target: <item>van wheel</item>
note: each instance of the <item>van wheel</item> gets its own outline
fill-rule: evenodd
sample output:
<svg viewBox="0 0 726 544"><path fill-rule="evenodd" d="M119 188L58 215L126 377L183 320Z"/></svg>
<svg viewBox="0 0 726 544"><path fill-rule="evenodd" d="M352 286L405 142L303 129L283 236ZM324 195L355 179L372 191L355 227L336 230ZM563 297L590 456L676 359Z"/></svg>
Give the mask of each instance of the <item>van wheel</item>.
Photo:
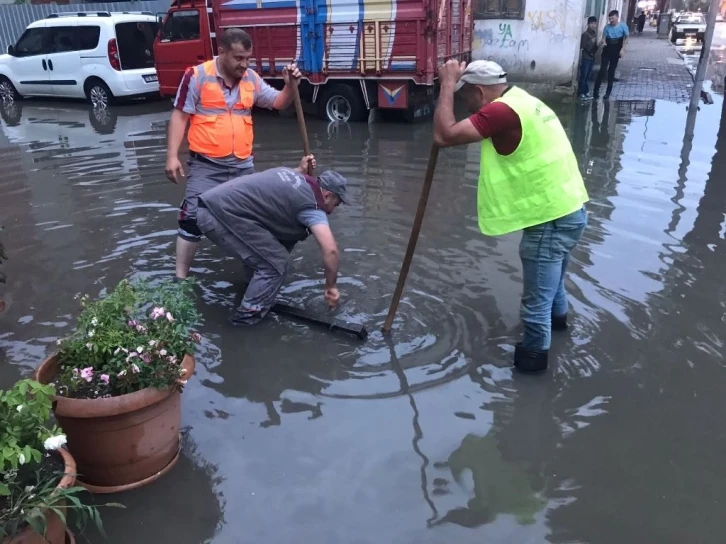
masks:
<svg viewBox="0 0 726 544"><path fill-rule="evenodd" d="M333 84L328 87L323 89L322 96L318 98L318 113L320 118L333 122L349 122L363 121L366 117L367 111L360 90L356 89L344 84Z"/></svg>
<svg viewBox="0 0 726 544"><path fill-rule="evenodd" d="M4 76L0 76L0 100L6 102L10 102L16 99L20 99L21 97L12 83L8 78Z"/></svg>
<svg viewBox="0 0 726 544"><path fill-rule="evenodd" d="M114 97L107 85L101 79L92 79L86 82L85 87L86 96L94 108L104 108L113 103Z"/></svg>

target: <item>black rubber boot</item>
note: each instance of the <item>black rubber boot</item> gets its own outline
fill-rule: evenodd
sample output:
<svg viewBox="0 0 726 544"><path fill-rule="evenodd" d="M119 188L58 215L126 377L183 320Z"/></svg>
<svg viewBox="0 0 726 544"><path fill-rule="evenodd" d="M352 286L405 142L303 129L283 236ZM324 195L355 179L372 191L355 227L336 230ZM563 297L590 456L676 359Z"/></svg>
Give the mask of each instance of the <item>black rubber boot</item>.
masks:
<svg viewBox="0 0 726 544"><path fill-rule="evenodd" d="M545 371L547 369L548 361L548 351L525 349L518 343L515 347L514 361L514 365L517 370L526 373L537 373Z"/></svg>
<svg viewBox="0 0 726 544"><path fill-rule="evenodd" d="M552 315L551 320L551 329L554 331L560 331L568 329L567 317L567 313L559 316Z"/></svg>

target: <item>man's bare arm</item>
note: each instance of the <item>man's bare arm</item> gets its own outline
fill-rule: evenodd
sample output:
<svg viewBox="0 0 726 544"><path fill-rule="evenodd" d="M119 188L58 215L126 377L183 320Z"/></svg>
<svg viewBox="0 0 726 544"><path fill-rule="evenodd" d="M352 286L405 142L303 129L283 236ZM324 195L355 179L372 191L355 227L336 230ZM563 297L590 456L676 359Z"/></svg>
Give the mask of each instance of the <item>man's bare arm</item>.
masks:
<svg viewBox="0 0 726 544"><path fill-rule="evenodd" d="M184 177L184 173L183 168L178 158L178 152L185 135L189 114L175 108L173 109L168 128L167 143L167 161L165 170L168 180L178 183L179 177Z"/></svg>
<svg viewBox="0 0 726 544"><path fill-rule="evenodd" d="M309 228L319 245L323 260L325 273L326 289L335 288L337 283L337 278L339 266L339 253L336 241L328 224L317 224Z"/></svg>
<svg viewBox="0 0 726 544"><path fill-rule="evenodd" d="M178 151L184 138L189 117L189 115L181 110L174 108L172 113L168 128L167 154L167 158L178 156Z"/></svg>
<svg viewBox="0 0 726 544"><path fill-rule="evenodd" d="M454 86L448 84L442 83L438 100L434 116L434 141L438 147L445 147L468 144L482 140L482 136L468 118L457 123L454 114L453 103L454 105Z"/></svg>

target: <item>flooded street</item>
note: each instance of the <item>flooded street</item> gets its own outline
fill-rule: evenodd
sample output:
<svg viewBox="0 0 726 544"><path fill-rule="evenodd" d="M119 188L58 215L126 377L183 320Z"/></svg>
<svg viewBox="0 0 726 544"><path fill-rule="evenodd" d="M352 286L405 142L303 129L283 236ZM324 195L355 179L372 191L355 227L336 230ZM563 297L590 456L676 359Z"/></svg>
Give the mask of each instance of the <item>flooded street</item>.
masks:
<svg viewBox="0 0 726 544"><path fill-rule="evenodd" d="M726 363L723 355L726 253L726 126L719 128L723 99L714 93L715 105L701 107L692 148L683 146L684 105L661 101L567 104L556 106L580 161L590 195L588 228L570 264L571 331L554 335L548 374L537 376L514 374L509 366L521 331L519 312L522 274L518 254L519 234L490 239L480 234L475 217L479 146L442 150L422 232L392 336L380 334L411 228L431 142L430 124L330 125L308 118L311 147L321 169L333 168L348 177L355 206L340 209L330 221L341 248L341 317L365 325L371 334L366 343L274 315L253 330L232 329L226 321L241 296L242 265L204 241L192 271L200 281L198 306L204 317L197 371L183 395L184 448L181 461L167 476L146 488L110 498L128 508L102 510L108 539L89 534L94 543L414 544L443 543L721 543L726 441L721 414L726 410ZM168 102L118 106L99 116L83 104L27 100L3 107L0 128L0 220L9 261L2 266L9 282L0 289L9 306L0 316L0 389L31 372L70 330L77 311L76 293L100 294L126 276L173 276L177 208L184 190L164 178ZM298 164L301 146L295 120L259 112L255 118L255 168ZM283 295L290 300L323 312L323 274L317 245L311 240L297 246Z"/></svg>

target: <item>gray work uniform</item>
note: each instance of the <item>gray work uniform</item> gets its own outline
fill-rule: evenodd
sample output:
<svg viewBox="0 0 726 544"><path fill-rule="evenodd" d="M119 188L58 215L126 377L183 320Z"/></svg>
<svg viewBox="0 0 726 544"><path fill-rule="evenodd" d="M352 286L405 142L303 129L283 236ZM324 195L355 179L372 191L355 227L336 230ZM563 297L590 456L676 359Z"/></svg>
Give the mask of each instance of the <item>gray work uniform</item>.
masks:
<svg viewBox="0 0 726 544"><path fill-rule="evenodd" d="M180 206L179 217L179 229L178 233L181 237L190 241L198 241L201 237L196 222L198 196L207 190L234 178L254 172L254 161L252 155L244 158L237 157L233 154L226 157L209 157L191 150L191 156L188 162L188 172L185 196ZM194 68L188 68L181 81L174 104L175 108L194 116L199 109L200 90L204 72L200 64L198 77L194 72ZM255 98L254 105L258 107L272 109L275 101L280 92L269 85L253 70L247 69L241 81L252 81L255 87ZM240 99L239 84L229 88L222 77L217 72L216 79L222 90L227 107L231 110Z"/></svg>
<svg viewBox="0 0 726 544"><path fill-rule="evenodd" d="M274 304L275 298L281 287L290 261L290 252L294 244L307 238L311 226L329 222L322 208L322 195L319 188L314 187L297 171L287 168L275 168L235 179L207 191L200 196L197 223L200 229L212 242L238 257L246 265L255 271L240 306L231 320L233 324L252 325L262 320Z"/></svg>

